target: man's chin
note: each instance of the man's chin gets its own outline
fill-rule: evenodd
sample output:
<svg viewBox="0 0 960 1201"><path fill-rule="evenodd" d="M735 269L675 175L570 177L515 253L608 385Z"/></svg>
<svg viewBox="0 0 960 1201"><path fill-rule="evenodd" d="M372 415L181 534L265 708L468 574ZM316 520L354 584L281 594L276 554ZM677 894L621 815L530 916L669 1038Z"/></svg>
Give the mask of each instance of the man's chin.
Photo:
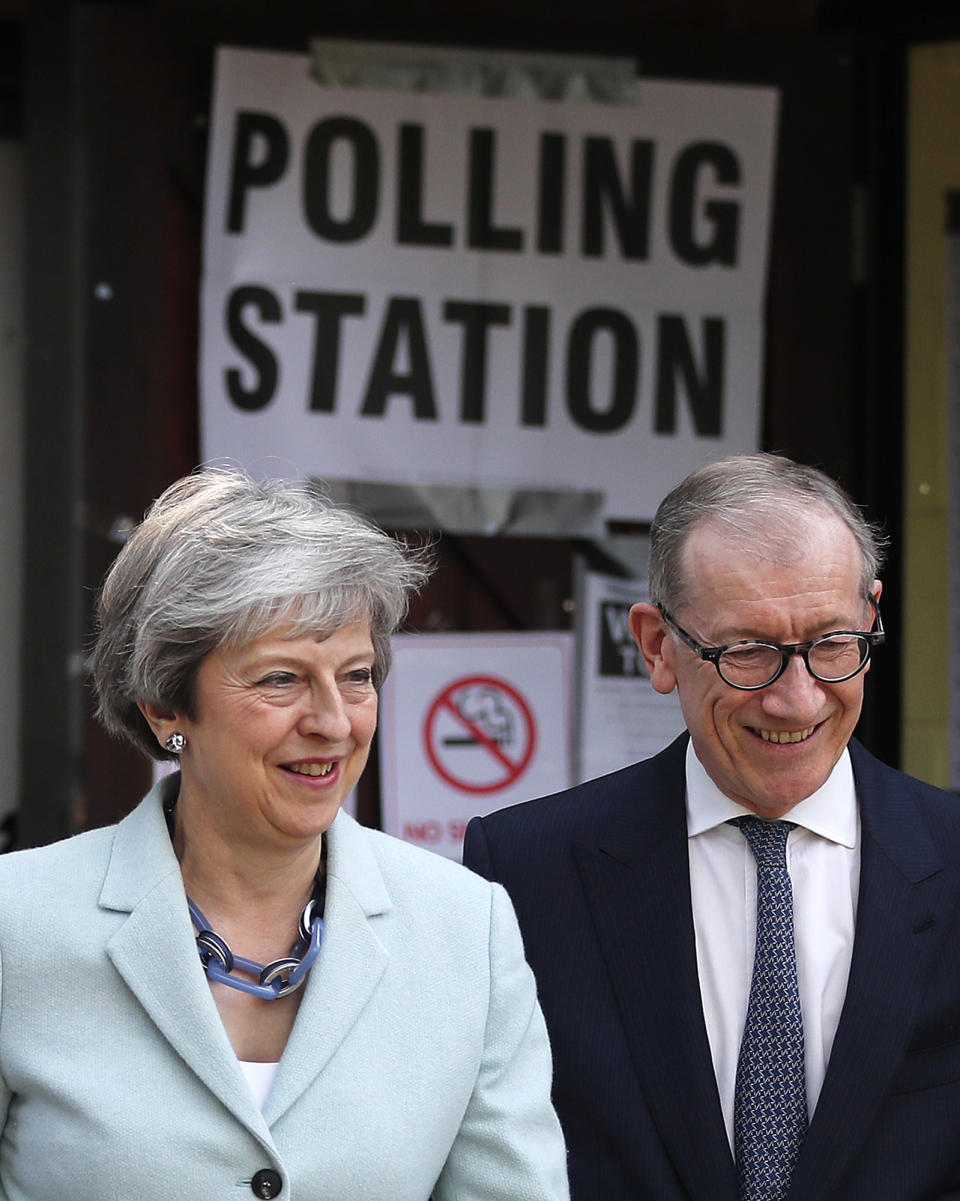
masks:
<svg viewBox="0 0 960 1201"><path fill-rule="evenodd" d="M748 799L739 801L761 817L773 819L783 818L797 805L818 791L829 777L830 771L817 770L800 776L793 781L776 780L773 787L766 789L752 789Z"/></svg>

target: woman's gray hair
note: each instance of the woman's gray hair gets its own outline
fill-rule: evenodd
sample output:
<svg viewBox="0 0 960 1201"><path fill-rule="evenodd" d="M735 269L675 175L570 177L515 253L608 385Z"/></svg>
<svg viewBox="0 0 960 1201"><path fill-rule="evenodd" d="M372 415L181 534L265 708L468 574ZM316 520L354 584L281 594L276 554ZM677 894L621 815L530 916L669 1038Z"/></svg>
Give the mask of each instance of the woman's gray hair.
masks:
<svg viewBox="0 0 960 1201"><path fill-rule="evenodd" d="M829 512L840 518L850 531L861 554L861 590L866 595L880 571L886 539L878 527L869 522L843 489L822 471L774 454L763 453L730 457L703 466L689 475L662 500L651 527L650 596L673 613L687 603L689 583L684 571L683 550L693 528L708 523L743 543L746 552L786 562L811 529L811 523Z"/></svg>
<svg viewBox="0 0 960 1201"><path fill-rule="evenodd" d="M283 625L285 636L334 631L356 620L369 623L375 655L372 681L379 688L391 663L390 638L404 618L411 595L425 583L431 569L427 550L405 546L351 510L339 506L313 486L278 480L260 482L233 468L202 468L173 484L154 502L117 557L103 582L97 609L97 633L92 660L99 718L110 732L128 739L152 758L170 757L159 745L137 705L142 701L193 717L195 677L202 659L220 646L248 643Z"/></svg>

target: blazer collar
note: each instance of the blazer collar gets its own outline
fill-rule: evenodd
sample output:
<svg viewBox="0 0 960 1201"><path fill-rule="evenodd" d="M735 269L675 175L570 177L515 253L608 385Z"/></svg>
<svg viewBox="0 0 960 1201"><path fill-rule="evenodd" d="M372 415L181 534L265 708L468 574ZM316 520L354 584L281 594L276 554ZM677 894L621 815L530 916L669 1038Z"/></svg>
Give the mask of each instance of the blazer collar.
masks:
<svg viewBox="0 0 960 1201"><path fill-rule="evenodd" d="M139 805L116 826L111 855L100 896L100 903L103 908L123 912L130 912L157 887L180 875L179 866L170 840L163 808L165 802L175 799L179 789L179 773L173 773L158 782Z"/></svg>
<svg viewBox="0 0 960 1201"><path fill-rule="evenodd" d="M391 956L375 930L379 920L392 910L392 902L370 842L371 835L342 811L328 831L327 866L328 871L322 950L304 985L304 995L276 1078L263 1114L271 1126L302 1094L322 1071L350 1032L377 989Z"/></svg>
<svg viewBox="0 0 960 1201"><path fill-rule="evenodd" d="M605 787L614 789L609 806L600 813L597 843L573 846L574 859L623 1022L624 1035L645 1100L668 1155L690 1196L720 1201L735 1201L738 1187L723 1121L701 1005L690 896L686 825L684 764L687 736L683 736L657 756L604 781Z"/></svg>
<svg viewBox="0 0 960 1201"><path fill-rule="evenodd" d="M309 974L293 1030L263 1114L256 1107L221 1021L198 956L180 870L168 834L162 804L180 788L177 774L164 778L117 828L100 898L101 907L130 915L106 945L107 955L165 1039L222 1103L270 1149L275 1150L268 1128L298 1099L329 1061L369 1001L383 974L390 955L372 929L374 920L390 911L392 901L366 833L347 814L340 813L328 832L327 883L324 938L320 954Z"/></svg>
<svg viewBox="0 0 960 1201"><path fill-rule="evenodd" d="M178 774L162 779L138 807L118 825L100 899L101 907L130 915L107 943L106 953L161 1034L193 1071L234 1115L272 1150L272 1139L246 1084L212 997L199 959L179 866L168 833L162 803L180 787Z"/></svg>

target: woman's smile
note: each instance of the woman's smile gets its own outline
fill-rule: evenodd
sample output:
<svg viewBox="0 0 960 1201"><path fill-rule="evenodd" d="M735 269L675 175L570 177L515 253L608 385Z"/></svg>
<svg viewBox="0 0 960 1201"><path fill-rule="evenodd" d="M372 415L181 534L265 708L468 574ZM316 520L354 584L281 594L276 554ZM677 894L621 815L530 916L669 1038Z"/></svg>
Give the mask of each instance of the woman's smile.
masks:
<svg viewBox="0 0 960 1201"><path fill-rule="evenodd" d="M285 769L296 774L317 778L321 777L326 778L336 769L337 761L304 761L285 765Z"/></svg>

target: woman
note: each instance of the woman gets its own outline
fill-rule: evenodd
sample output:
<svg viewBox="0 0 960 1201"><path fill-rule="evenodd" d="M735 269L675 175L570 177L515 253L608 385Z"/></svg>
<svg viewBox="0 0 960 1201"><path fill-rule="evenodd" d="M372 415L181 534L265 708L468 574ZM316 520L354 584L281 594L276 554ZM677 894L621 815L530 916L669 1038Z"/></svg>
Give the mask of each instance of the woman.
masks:
<svg viewBox="0 0 960 1201"><path fill-rule="evenodd" d="M162 1197L358 1201L566 1198L564 1145L548 1098L550 1069L546 1036L512 911L503 891L448 861L359 826L340 809L363 769L376 725L377 690L389 667L389 639L426 574L422 559L362 520L302 486L255 482L238 472L203 470L175 484L155 502L116 560L103 586L93 664L101 719L148 754L180 763L120 825L0 859L0 1196L7 1201L153 1201Z"/></svg>

